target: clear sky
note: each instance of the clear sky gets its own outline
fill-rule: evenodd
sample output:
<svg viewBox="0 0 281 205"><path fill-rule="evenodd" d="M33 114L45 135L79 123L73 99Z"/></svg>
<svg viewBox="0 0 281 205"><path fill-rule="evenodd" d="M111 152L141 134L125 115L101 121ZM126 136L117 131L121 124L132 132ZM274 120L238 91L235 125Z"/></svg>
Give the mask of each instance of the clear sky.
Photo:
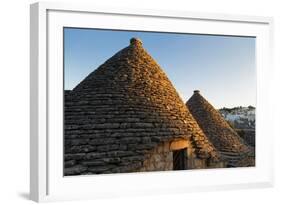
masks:
<svg viewBox="0 0 281 205"><path fill-rule="evenodd" d="M130 38L137 37L141 39L144 47L148 52L158 63L162 67L184 101L185 102L190 98L194 90L200 90L200 92L211 104L217 108L226 107L256 105L256 75L255 52L255 38L251 37L222 36L208 35L143 32L120 31L89 29L64 28L64 57L65 89L72 89L90 73L112 56L118 51L129 45Z"/></svg>

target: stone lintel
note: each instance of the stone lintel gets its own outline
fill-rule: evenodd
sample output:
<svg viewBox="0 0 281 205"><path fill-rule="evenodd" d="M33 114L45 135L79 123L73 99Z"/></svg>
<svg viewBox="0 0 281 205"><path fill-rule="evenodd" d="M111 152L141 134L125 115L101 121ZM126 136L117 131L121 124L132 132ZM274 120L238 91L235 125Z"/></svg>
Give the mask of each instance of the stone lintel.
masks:
<svg viewBox="0 0 281 205"><path fill-rule="evenodd" d="M175 140L170 143L170 149L171 151L183 149L188 147L188 143L187 139L178 139L180 140Z"/></svg>

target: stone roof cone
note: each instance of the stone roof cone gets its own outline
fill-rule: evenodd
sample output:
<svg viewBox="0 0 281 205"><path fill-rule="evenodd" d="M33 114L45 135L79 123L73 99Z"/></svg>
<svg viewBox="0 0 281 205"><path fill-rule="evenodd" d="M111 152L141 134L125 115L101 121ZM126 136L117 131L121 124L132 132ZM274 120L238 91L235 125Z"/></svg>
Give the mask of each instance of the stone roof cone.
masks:
<svg viewBox="0 0 281 205"><path fill-rule="evenodd" d="M186 105L197 122L205 134L215 147L228 162L228 166L232 167L243 166L254 166L254 159L252 156L254 151L248 146L247 146L245 142L230 126L220 113L201 95L199 90L195 90L192 96L186 103Z"/></svg>
<svg viewBox="0 0 281 205"><path fill-rule="evenodd" d="M147 52L143 47L140 39L132 38L128 47L122 49L91 73L79 84L71 91L65 93L65 125L65 160L70 161L73 157L73 150L77 149L77 152L89 152L84 155L77 156L79 164L64 167L77 167L77 173L88 172L96 173L117 172L125 172L133 170L139 167L144 159L144 154L153 148L159 143L165 141L175 138L191 138L195 151L199 158L218 160L218 154L212 143L210 143L188 110L170 81L164 72L156 62ZM87 163L91 159L95 159L99 165L100 169L90 167L91 162ZM75 170L66 168L66 174L76 174Z"/></svg>

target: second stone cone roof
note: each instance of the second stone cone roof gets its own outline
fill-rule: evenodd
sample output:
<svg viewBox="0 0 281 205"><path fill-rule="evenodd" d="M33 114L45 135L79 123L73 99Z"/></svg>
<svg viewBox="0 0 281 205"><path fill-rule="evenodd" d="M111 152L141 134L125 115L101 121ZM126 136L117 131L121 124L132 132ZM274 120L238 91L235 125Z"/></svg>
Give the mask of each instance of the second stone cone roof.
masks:
<svg viewBox="0 0 281 205"><path fill-rule="evenodd" d="M202 96L198 90L195 90L192 96L186 103L186 105L197 122L205 134L208 138L213 144L220 153L230 161L230 166L248 166L254 164L253 160L246 160L245 159L250 157L252 159L253 149L247 145L245 141L233 130L227 122L219 112Z"/></svg>

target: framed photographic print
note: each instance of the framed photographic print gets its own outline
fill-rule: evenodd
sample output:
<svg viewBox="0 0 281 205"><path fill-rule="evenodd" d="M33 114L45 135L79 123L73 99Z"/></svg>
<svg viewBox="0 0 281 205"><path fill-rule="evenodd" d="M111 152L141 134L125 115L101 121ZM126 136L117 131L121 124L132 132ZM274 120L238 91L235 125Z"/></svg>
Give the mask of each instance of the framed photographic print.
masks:
<svg viewBox="0 0 281 205"><path fill-rule="evenodd" d="M154 193L167 193L271 186L273 182L272 151L272 132L270 125L271 113L266 111L270 103L266 93L270 88L271 69L272 19L268 17L237 16L186 12L99 8L92 5L49 3L37 3L31 5L31 146L30 154L31 168L30 198L34 201L45 201L120 196Z"/></svg>

